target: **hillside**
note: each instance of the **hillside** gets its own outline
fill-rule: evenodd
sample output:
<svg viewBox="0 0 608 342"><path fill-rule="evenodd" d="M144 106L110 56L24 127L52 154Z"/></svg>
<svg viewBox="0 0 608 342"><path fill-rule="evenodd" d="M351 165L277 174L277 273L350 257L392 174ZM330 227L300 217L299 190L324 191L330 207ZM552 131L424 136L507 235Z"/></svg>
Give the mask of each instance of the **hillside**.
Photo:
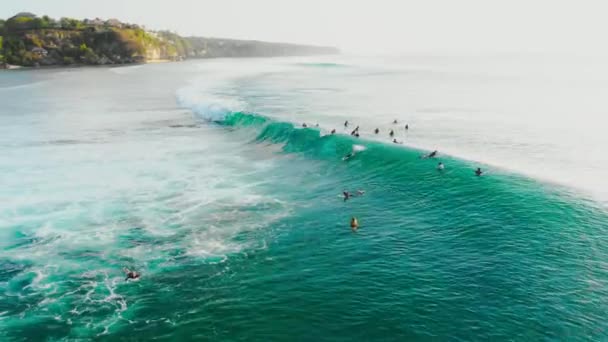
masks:
<svg viewBox="0 0 608 342"><path fill-rule="evenodd" d="M181 60L189 58L246 57L268 57L325 54L334 54L339 52L336 48L309 46L292 44L195 37L183 37L168 31L148 31L138 25L123 23L115 19L106 20L96 19L75 20L70 18L52 19L46 16L40 17L30 13L20 13L5 21L0 19L0 63L25 66L76 65L100 65L138 63L157 60Z"/></svg>
<svg viewBox="0 0 608 342"><path fill-rule="evenodd" d="M217 38L185 37L191 51L189 56L199 58L234 57L263 57L286 56L300 56L313 55L336 54L340 52L335 48L331 47L310 46L284 43L272 43L259 41L222 39Z"/></svg>

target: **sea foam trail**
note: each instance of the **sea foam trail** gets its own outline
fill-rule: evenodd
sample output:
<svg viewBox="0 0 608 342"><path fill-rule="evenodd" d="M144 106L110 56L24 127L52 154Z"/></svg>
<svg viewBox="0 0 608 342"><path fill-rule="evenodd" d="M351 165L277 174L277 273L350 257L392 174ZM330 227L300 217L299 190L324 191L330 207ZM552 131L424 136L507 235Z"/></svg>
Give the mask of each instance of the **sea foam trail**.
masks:
<svg viewBox="0 0 608 342"><path fill-rule="evenodd" d="M266 248L264 229L290 213L289 204L259 185L274 166L273 159L259 155L254 160L242 142L227 137L215 127L197 124L187 112L175 107L175 87L145 81L149 75L144 68L128 69L129 77L95 68L53 73L54 81L34 87L12 89L15 95L7 105L15 110L0 117L5 131L1 144L0 167L5 173L0 180L0 312L3 312L0 339L10 336L21 336L15 339L39 340L40 336L75 339L89 339L99 334L110 334L133 322L141 304L138 300L138 283L125 283L122 267L136 269L152 282L168 270L175 270L190 265L205 265L221 263L242 253ZM99 88L90 92L83 80L95 80ZM134 82L126 87L120 87L124 82ZM28 73L10 73L19 77Z"/></svg>

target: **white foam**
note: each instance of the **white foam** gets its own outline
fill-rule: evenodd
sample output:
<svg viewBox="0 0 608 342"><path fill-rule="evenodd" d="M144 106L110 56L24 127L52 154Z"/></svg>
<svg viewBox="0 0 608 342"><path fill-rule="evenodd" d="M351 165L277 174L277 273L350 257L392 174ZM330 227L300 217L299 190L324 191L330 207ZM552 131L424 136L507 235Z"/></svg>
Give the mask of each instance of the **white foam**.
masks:
<svg viewBox="0 0 608 342"><path fill-rule="evenodd" d="M359 152L367 150L366 149L366 147L362 145L361 145L356 144L352 146L352 150L355 152Z"/></svg>
<svg viewBox="0 0 608 342"><path fill-rule="evenodd" d="M144 65L133 65L131 66L127 66L111 67L107 69L108 71L116 74L123 75L131 73L137 70L142 68Z"/></svg>
<svg viewBox="0 0 608 342"><path fill-rule="evenodd" d="M245 109L245 105L236 99L225 96L215 95L201 91L199 87L193 85L193 86L183 88L177 91L177 96L178 102L181 106L192 110L201 119L211 121L220 121L224 119L226 115L237 111L241 111Z"/></svg>
<svg viewBox="0 0 608 342"><path fill-rule="evenodd" d="M37 82L33 82L19 85L0 87L0 91L10 91L19 90L30 89L32 88L41 86L49 82L47 81L35 81Z"/></svg>
<svg viewBox="0 0 608 342"><path fill-rule="evenodd" d="M231 90L231 82L256 75L283 72L296 69L292 59L288 59L289 63L277 59L276 61L260 60L244 64L238 61L223 60L202 62L195 65L202 74L190 80L189 85L177 90L178 103L183 107L193 110L201 119L215 121L222 120L228 113L248 110L246 103L240 100L237 94L228 94Z"/></svg>
<svg viewBox="0 0 608 342"><path fill-rule="evenodd" d="M32 280L28 287L13 294L31 299L42 298L33 309L59 315L61 320L72 319L75 327L83 327L98 308L112 305L112 312L89 326L108 332L132 306L121 292L126 285L121 268L126 265L140 271L145 279L184 260L175 257L176 253L189 255L188 261L219 262L249 248L265 248L264 229L290 212L287 205L277 200L264 189L264 182L275 162L272 155L252 152L246 141L207 125L190 129L169 128L174 123L193 123L190 112L175 108L175 96L167 95L166 90L144 95L136 101L119 101L131 85L115 93L107 89L115 103L104 98L88 97L86 105L57 93L45 115L33 116L40 126L38 141L54 141L59 136L74 141L95 141L95 144L28 144L27 134L14 134L22 138L4 154L0 154L0 165L7 165L11 172L0 178L0 198L11 200L0 201L0 225L8 228L0 230L2 246L16 246L12 248L0 248L0 257L28 267L20 276ZM243 104L213 83L215 79L203 77L177 92L183 106L196 109L208 119L227 111L242 110ZM70 73L56 79L52 89L74 89L75 76ZM116 84L123 84L125 78L95 69L91 71L97 77L117 77ZM71 113L66 104L84 109L85 113ZM129 79L139 77L142 73L122 69L129 72ZM169 108L165 111L146 110L144 105L156 108ZM65 304L70 304L65 313L55 311ZM12 318L27 314L25 310Z"/></svg>

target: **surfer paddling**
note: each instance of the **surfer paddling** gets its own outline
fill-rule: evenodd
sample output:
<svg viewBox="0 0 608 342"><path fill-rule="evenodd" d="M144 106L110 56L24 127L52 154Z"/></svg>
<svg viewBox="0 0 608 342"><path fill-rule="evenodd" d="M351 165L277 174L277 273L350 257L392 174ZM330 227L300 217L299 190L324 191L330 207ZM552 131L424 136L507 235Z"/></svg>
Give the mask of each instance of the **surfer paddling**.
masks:
<svg viewBox="0 0 608 342"><path fill-rule="evenodd" d="M125 271L126 276L125 281L131 280L135 280L140 278L140 274L135 271L130 270L127 268L123 268L124 273Z"/></svg>
<svg viewBox="0 0 608 342"><path fill-rule="evenodd" d="M351 196L349 192L345 190L344 192L343 190L344 202L346 202L350 197Z"/></svg>
<svg viewBox="0 0 608 342"><path fill-rule="evenodd" d="M357 190L356 193L352 193L346 190L344 190L343 193L343 197L345 202L349 199L353 197L356 197L361 196L365 194L365 191L361 190Z"/></svg>
<svg viewBox="0 0 608 342"><path fill-rule="evenodd" d="M359 227L359 225L358 221L356 217L352 217L350 222L350 226L353 231L357 231Z"/></svg>

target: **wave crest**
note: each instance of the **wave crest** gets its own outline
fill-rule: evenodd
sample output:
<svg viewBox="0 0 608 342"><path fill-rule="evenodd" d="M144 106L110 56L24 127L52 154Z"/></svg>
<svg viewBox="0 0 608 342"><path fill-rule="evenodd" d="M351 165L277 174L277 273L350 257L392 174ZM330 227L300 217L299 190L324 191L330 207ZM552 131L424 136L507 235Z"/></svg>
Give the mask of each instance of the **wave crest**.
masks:
<svg viewBox="0 0 608 342"><path fill-rule="evenodd" d="M191 110L196 114L198 118L207 121L219 122L224 120L230 113L243 110L245 107L244 103L236 99L224 96L198 92L193 88L183 88L177 92L177 101L180 106Z"/></svg>

